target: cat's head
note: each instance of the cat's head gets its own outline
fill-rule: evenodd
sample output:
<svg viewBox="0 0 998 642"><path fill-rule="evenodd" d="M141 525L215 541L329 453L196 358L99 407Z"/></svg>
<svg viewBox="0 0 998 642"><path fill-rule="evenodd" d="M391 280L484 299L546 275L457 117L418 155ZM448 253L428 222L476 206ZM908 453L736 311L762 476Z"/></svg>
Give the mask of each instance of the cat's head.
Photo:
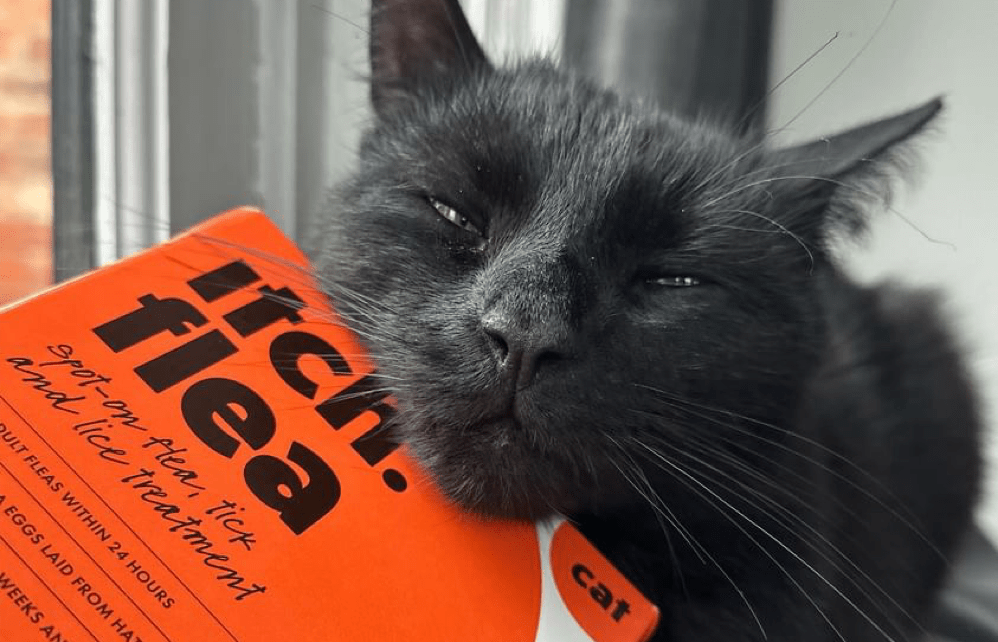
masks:
<svg viewBox="0 0 998 642"><path fill-rule="evenodd" d="M865 190L885 154L924 126L940 108L937 103L792 150L771 150L762 136L738 137L710 124L686 121L606 90L540 59L500 69L488 61L454 0L383 0L374 2L371 28L373 126L363 140L359 168L332 200L316 264L335 306L369 349L400 406L396 432L450 498L478 513L520 518L609 509L637 500L670 477L669 460L691 453L731 449L762 423L791 426L798 398L824 347L826 321L819 294L829 279L839 278L829 255L829 238L863 223L852 192Z"/></svg>

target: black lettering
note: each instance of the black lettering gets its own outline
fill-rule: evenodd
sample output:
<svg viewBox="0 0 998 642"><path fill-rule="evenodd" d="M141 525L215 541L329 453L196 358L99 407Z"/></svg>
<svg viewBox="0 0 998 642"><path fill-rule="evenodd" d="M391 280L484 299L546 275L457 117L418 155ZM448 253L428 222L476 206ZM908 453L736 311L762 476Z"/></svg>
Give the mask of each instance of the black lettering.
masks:
<svg viewBox="0 0 998 642"><path fill-rule="evenodd" d="M280 513L281 520L296 534L302 533L332 509L339 500L341 488L337 477L325 462L311 450L297 442L292 442L287 458L304 470L308 477L308 485L303 485L296 472L284 461L268 455L259 455L248 461L244 471L245 481L252 492L264 503Z"/></svg>
<svg viewBox="0 0 998 642"><path fill-rule="evenodd" d="M400 441L394 437L384 424L380 423L356 439L351 443L351 447L364 459L367 464L373 467L401 446Z"/></svg>
<svg viewBox="0 0 998 642"><path fill-rule="evenodd" d="M613 598L612 594L608 588L602 583L597 583L596 585L590 588L590 595L604 610L608 608L612 602Z"/></svg>
<svg viewBox="0 0 998 642"><path fill-rule="evenodd" d="M222 429L216 419L228 425L252 449L257 450L270 441L276 431L276 420L272 410L260 396L248 387L238 382L222 378L208 378L192 385L184 394L181 404L182 413L188 426L201 441L221 455L231 458L240 444Z"/></svg>
<svg viewBox="0 0 998 642"><path fill-rule="evenodd" d="M615 621L619 622L625 614L630 613L629 603L623 599L618 599L615 607L611 614L611 618Z"/></svg>
<svg viewBox="0 0 998 642"><path fill-rule="evenodd" d="M355 382L348 387L318 405L316 410L330 426L337 430L345 426L362 413L368 411L375 412L379 417L382 424L389 418L395 414L395 409L383 401L390 393L382 387L377 387L373 372Z"/></svg>
<svg viewBox="0 0 998 642"><path fill-rule="evenodd" d="M97 327L92 330L110 349L117 353L164 331L169 331L175 336L180 336L190 332L188 325L200 327L208 321L197 309L185 301L175 298L160 299L150 293L137 299L142 306L135 310Z"/></svg>
<svg viewBox="0 0 998 642"><path fill-rule="evenodd" d="M64 406L82 401L86 398L84 396L70 397L64 392L52 388L53 383L38 372L31 370L26 366L35 366L31 359L20 357L9 357L6 362L12 364L13 368L26 376L20 381L28 383L35 389L43 393L45 398L53 408L71 414L78 415L80 411Z"/></svg>
<svg viewBox="0 0 998 642"><path fill-rule="evenodd" d="M265 285L258 289L264 296L224 315L224 319L243 337L247 337L265 328L282 319L286 319L293 324L299 324L302 320L297 311L305 307L305 303L292 291L286 287L276 291L269 286Z"/></svg>
<svg viewBox="0 0 998 642"><path fill-rule="evenodd" d="M237 348L218 330L212 330L206 334L147 362L133 369L154 392L161 392L215 364L237 352Z"/></svg>
<svg viewBox="0 0 998 642"><path fill-rule="evenodd" d="M574 579L581 587L588 588L588 581L594 579L593 573L584 565L579 562L572 567L571 572Z"/></svg>
<svg viewBox="0 0 998 642"><path fill-rule="evenodd" d="M309 399L314 399L318 389L317 384L303 374L299 366L299 359L305 355L313 355L323 360L335 375L347 376L353 373L339 351L323 339L308 333L297 331L292 331L283 334L274 339L270 347L270 358L275 370L292 389Z"/></svg>
<svg viewBox="0 0 998 642"><path fill-rule="evenodd" d="M74 352L72 345L63 344L59 344L54 346L46 346L49 352L58 358L63 359L68 359Z"/></svg>
<svg viewBox="0 0 998 642"><path fill-rule="evenodd" d="M116 399L112 400L103 401L101 405L106 408L118 411L111 414L111 417L118 419L121 425L127 426L133 429L141 431L147 431L148 429L140 423L140 418L133 414L127 403L122 400Z"/></svg>
<svg viewBox="0 0 998 642"><path fill-rule="evenodd" d="M188 281L188 285L206 302L212 302L226 295L243 288L259 280L259 275L247 264L243 260L238 260L211 271Z"/></svg>

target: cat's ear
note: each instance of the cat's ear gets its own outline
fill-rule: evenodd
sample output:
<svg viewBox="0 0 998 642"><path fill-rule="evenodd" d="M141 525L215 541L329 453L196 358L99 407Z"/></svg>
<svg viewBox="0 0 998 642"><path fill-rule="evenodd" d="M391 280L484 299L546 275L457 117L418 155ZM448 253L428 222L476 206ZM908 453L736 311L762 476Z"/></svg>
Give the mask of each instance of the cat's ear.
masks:
<svg viewBox="0 0 998 642"><path fill-rule="evenodd" d="M431 83L445 77L455 77L491 67L465 16L456 0L372 0L370 50L372 74L371 100L376 113L383 114L392 109L401 101L408 100L421 83Z"/></svg>
<svg viewBox="0 0 998 642"><path fill-rule="evenodd" d="M925 128L942 108L941 98L936 98L913 109L830 136L778 151L777 156L780 161L790 164L795 164L806 173L831 179L843 177L857 170L861 171L864 164L875 162L898 145L910 139Z"/></svg>
<svg viewBox="0 0 998 642"><path fill-rule="evenodd" d="M782 194L796 206L791 208L798 217L808 217L810 221L795 221L807 227L820 226L826 234L831 227L841 231L854 232L864 229L865 221L859 207L831 208L835 199L845 202L869 200L870 195L876 198L886 197L899 166L905 159L904 146L925 129L942 108L942 99L936 98L913 109L879 120L864 124L832 136L776 151L772 167L781 184L774 192Z"/></svg>

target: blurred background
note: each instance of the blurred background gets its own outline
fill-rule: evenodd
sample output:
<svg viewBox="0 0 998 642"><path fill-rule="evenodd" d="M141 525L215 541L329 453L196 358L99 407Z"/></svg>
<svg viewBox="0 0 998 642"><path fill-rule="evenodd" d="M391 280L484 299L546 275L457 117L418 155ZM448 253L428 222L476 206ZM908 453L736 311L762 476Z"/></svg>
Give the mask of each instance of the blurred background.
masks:
<svg viewBox="0 0 998 642"><path fill-rule="evenodd" d="M0 305L161 240L225 208L248 203L262 206L289 234L303 241L326 190L352 163L359 134L369 117L365 84L367 3L363 0L0 0ZM983 387L989 426L998 415L998 282L995 278L998 220L993 202L998 164L998 88L989 65L998 63L998 2L985 0L627 0L464 0L462 4L490 54L499 59L536 51L552 54L598 79L686 113L706 114L741 127L763 125L779 143L805 140L910 107L938 94L946 96L943 122L919 145L922 158L911 189L902 189L891 210L879 213L870 243L846 249L850 268L861 279L893 278L943 289ZM998 480L993 475L979 516L983 527L998 541ZM989 453L998 462L998 440L990 439Z"/></svg>
<svg viewBox="0 0 998 642"><path fill-rule="evenodd" d="M0 4L0 304L28 294L50 283L53 278L52 253L52 187L50 157L50 84L51 72L50 51L51 33L49 0L29 0L22 2L3 0Z"/></svg>

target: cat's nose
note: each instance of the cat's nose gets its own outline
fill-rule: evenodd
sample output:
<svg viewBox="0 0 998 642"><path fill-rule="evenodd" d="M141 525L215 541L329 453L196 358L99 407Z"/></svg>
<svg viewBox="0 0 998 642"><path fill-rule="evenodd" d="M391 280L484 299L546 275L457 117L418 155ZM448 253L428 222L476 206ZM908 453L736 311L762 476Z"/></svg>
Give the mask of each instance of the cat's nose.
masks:
<svg viewBox="0 0 998 642"><path fill-rule="evenodd" d="M515 315L501 309L494 309L483 315L481 322L484 334L503 378L514 383L517 390L524 388L532 383L539 371L570 356L572 351L571 332L566 323L556 318L540 319L534 318L527 322Z"/></svg>

